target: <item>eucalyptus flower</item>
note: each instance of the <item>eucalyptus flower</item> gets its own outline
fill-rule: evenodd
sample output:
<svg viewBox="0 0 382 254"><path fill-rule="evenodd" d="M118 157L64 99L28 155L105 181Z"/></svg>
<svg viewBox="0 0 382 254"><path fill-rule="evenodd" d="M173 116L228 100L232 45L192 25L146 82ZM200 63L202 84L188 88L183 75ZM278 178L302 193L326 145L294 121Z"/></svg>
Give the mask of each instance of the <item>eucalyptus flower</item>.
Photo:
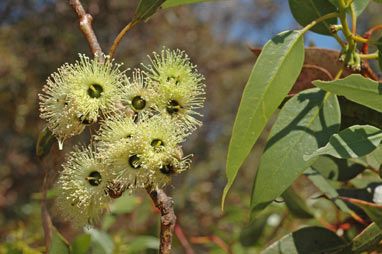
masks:
<svg viewBox="0 0 382 254"><path fill-rule="evenodd" d="M127 141L137 134L139 132L139 128L136 126L140 123L135 121L135 115L130 116L123 113L116 113L116 114L108 116L105 120L101 122L101 125L98 134L95 138L101 146L112 146L116 142L123 140Z"/></svg>
<svg viewBox="0 0 382 254"><path fill-rule="evenodd" d="M140 69L134 69L133 75L132 82L126 81L123 90L121 97L121 103L129 105L130 109L137 113L141 113L145 112L149 113L155 108L155 104L157 100L158 95L152 86L153 83L148 78L143 75Z"/></svg>
<svg viewBox="0 0 382 254"><path fill-rule="evenodd" d="M156 115L141 123L140 128L139 127L141 133L143 142L146 144L145 149L146 147L145 154L149 161L150 167L154 167L157 162L156 155L161 154L165 154L174 155L178 154L178 150L179 144L185 141L185 139L189 134L183 124L179 122L174 121L166 115Z"/></svg>
<svg viewBox="0 0 382 254"><path fill-rule="evenodd" d="M205 99L205 85L201 83L204 79L204 77L196 71L196 66L191 63L189 58L185 52L178 49L179 50L172 51L163 49L160 55L154 52L154 58L150 58L151 65L147 66L144 66L148 72L145 74L157 85L153 85L159 95L158 109L162 114L166 114L170 116L174 119L183 121L190 130L192 130L201 125L201 122L194 117L197 115L201 116L201 114L194 110L204 107L203 106Z"/></svg>
<svg viewBox="0 0 382 254"><path fill-rule="evenodd" d="M78 116L81 121L86 124L91 124L97 121L100 111L105 114L114 111L115 105L119 99L119 96L122 84L126 78L123 72L119 70L121 64L114 64L114 62L109 56L105 56L105 62L101 63L86 56L80 54L80 60L73 65L68 65L68 74L64 79L70 84L71 88L70 96L74 101L78 108Z"/></svg>
<svg viewBox="0 0 382 254"><path fill-rule="evenodd" d="M126 140L122 140L114 142L112 146L110 146L106 149L102 150L101 155L107 163L107 164L111 166L117 175L118 179L131 189L136 188L145 188L152 172L143 161L144 151L146 150L145 146L146 144L142 141L142 137L139 135L133 135L130 139Z"/></svg>
<svg viewBox="0 0 382 254"><path fill-rule="evenodd" d="M74 221L77 226L81 226L94 223L107 208L109 201L111 200L107 192L108 183L112 182L115 174L105 165L101 159L97 157L95 151L90 147L75 147L74 150L63 165L63 170L60 174L57 184L58 194L57 205L61 211L69 220Z"/></svg>
<svg viewBox="0 0 382 254"><path fill-rule="evenodd" d="M185 139L189 134L182 123L173 120L169 117L165 115L155 115L140 124L140 130L142 133L142 140L146 145L144 146L145 150L142 157L142 163L151 171L149 185L156 187L162 187L171 182L171 179L173 175L187 169L190 161L190 157L184 159L182 149L180 144L185 141Z"/></svg>
<svg viewBox="0 0 382 254"><path fill-rule="evenodd" d="M68 95L70 92L70 85L63 79L67 73L67 69L64 67L58 69L58 73L53 73L42 90L44 94L39 94L40 104L40 110L41 112L40 117L47 120L49 129L58 139L61 148L64 141L66 139L79 134L87 127L77 118L77 114L76 105L70 99Z"/></svg>
<svg viewBox="0 0 382 254"><path fill-rule="evenodd" d="M158 166L151 169L153 172L150 178L150 185L154 188L161 188L171 183L172 177L176 174L178 174L186 170L190 167L191 159L192 155L184 156L186 157L177 156L166 154L161 154L158 156L162 157ZM178 155L183 153L179 151Z"/></svg>
<svg viewBox="0 0 382 254"><path fill-rule="evenodd" d="M120 64L114 64L110 57L105 56L105 62L101 63L86 56L79 54L80 60L73 64L65 64L58 69L58 72L52 74L43 88L43 93L39 95L40 103L41 118L45 119L48 123L48 127L60 142L61 147L64 140L72 136L80 134L86 126L96 122L100 112L107 114L113 111L118 100L122 83L126 78L123 72L119 70Z"/></svg>

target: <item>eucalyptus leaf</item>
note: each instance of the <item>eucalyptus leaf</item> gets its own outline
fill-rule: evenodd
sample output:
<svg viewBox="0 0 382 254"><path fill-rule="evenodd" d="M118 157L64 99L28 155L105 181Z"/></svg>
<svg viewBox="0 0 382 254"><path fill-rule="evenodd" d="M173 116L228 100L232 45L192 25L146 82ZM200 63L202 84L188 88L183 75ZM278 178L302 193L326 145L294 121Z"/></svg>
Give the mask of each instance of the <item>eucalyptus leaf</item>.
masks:
<svg viewBox="0 0 382 254"><path fill-rule="evenodd" d="M357 17L366 9L370 2L370 0L356 0L352 2L352 5L354 9L355 13Z"/></svg>
<svg viewBox="0 0 382 254"><path fill-rule="evenodd" d="M378 62L380 70L381 72L382 70L382 45L377 45L378 51ZM380 38L378 38L380 39L377 41L382 43L382 37Z"/></svg>
<svg viewBox="0 0 382 254"><path fill-rule="evenodd" d="M286 190L300 174L314 162L314 159L309 161L304 160L303 155L311 153L327 142L332 134L338 132L340 124L340 113L338 101L335 95L326 92L317 88L313 88L302 92L290 99L281 110L269 136L265 149L260 161L256 174L252 193L251 206L251 218L263 209Z"/></svg>
<svg viewBox="0 0 382 254"><path fill-rule="evenodd" d="M326 0L288 0L290 9L293 16L298 23L304 27L309 24L316 19L327 14L337 11L336 7L332 5L330 1ZM331 35L329 25L337 24L337 18L330 18L314 26L310 30L317 33L327 35Z"/></svg>
<svg viewBox="0 0 382 254"><path fill-rule="evenodd" d="M349 100L361 104L377 111L382 112L382 83L377 81L366 78L359 74L352 74L343 79L341 79L330 81L313 81L314 85L324 90L334 93L338 95L345 96Z"/></svg>
<svg viewBox="0 0 382 254"><path fill-rule="evenodd" d="M52 238L51 240L49 253L53 254L67 254L71 253L71 249L69 244L67 240L58 232L56 228L53 227L52 230Z"/></svg>
<svg viewBox="0 0 382 254"><path fill-rule="evenodd" d="M352 7L354 8L355 14L358 17L367 7L370 2L370 0L354 0L352 3ZM332 4L338 8L338 0L329 0ZM347 11L350 15L351 13L351 8L347 8Z"/></svg>
<svg viewBox="0 0 382 254"><path fill-rule="evenodd" d="M137 197L128 193L129 192L125 192L121 197L115 200L114 201L110 207L110 211L114 214L127 214L132 212L141 202L140 198Z"/></svg>
<svg viewBox="0 0 382 254"><path fill-rule="evenodd" d="M231 138L227 157L226 168L226 173L228 181L223 193L222 202L222 207L224 207L224 201L229 189L233 183L239 169L270 118L294 84L302 68L304 57L304 47L302 33L301 31L288 31L278 34L266 43L252 70L251 74L244 90L234 125Z"/></svg>
<svg viewBox="0 0 382 254"><path fill-rule="evenodd" d="M364 171L367 167L363 164L361 164L344 159L340 159L329 156L321 156L313 163L312 167L319 171L321 175L328 179L338 181L347 181L355 177L360 173Z"/></svg>
<svg viewBox="0 0 382 254"><path fill-rule="evenodd" d="M53 135L51 131L46 127L40 132L36 145L36 154L39 159L41 159L48 154L52 146L57 140Z"/></svg>
<svg viewBox="0 0 382 254"><path fill-rule="evenodd" d="M382 229L382 205L378 205L374 203L369 202L362 200L351 198L342 197L342 199L343 199L355 205L356 205L365 211L365 213L369 216L371 220L373 220L380 229Z"/></svg>
<svg viewBox="0 0 382 254"><path fill-rule="evenodd" d="M92 243L92 254L112 254L114 250L114 245L113 241L109 235L105 232L98 230L94 228L84 229L85 233L86 233L91 235Z"/></svg>
<svg viewBox="0 0 382 254"><path fill-rule="evenodd" d="M270 214L263 214L259 216L248 225L242 228L239 239L241 244L246 247L247 247L255 245L261 236L263 232Z"/></svg>
<svg viewBox="0 0 382 254"><path fill-rule="evenodd" d="M166 0L140 0L136 10L133 18L132 23L143 20L143 21L147 21L157 10Z"/></svg>
<svg viewBox="0 0 382 254"><path fill-rule="evenodd" d="M157 237L149 236L138 236L132 241L128 243L126 251L128 253L135 253L149 249L153 249L156 250L159 248L160 244L160 242L158 238Z"/></svg>
<svg viewBox="0 0 382 254"><path fill-rule="evenodd" d="M308 168L304 173L308 178L325 196L331 200L336 204L338 208L344 212L353 216L354 218L355 213L351 210L349 208L343 200L339 199L339 195L336 189L317 171L312 168Z"/></svg>
<svg viewBox="0 0 382 254"><path fill-rule="evenodd" d="M309 160L319 155L327 154L333 156L337 158L354 158L358 157L363 156L370 153L376 149L382 140L382 131L378 128L368 125L355 125L331 136L329 142L325 146L320 148L310 155L304 156L304 159Z"/></svg>
<svg viewBox="0 0 382 254"><path fill-rule="evenodd" d="M167 0L162 6L163 9L179 6L184 5L197 3L204 2L220 1L222 0Z"/></svg>
<svg viewBox="0 0 382 254"><path fill-rule="evenodd" d="M372 250L375 247L379 245L379 243L382 239L382 232L380 228L375 224L377 223L372 223L367 227L359 234L352 240L352 253L357 254Z"/></svg>
<svg viewBox="0 0 382 254"><path fill-rule="evenodd" d="M282 195L286 205L291 213L295 216L299 218L309 219L314 217L312 212L310 208L307 205L304 199L303 199L296 193L292 187L289 187Z"/></svg>
<svg viewBox="0 0 382 254"><path fill-rule="evenodd" d="M325 228L313 226L314 227L306 227L298 230L285 236L281 239L277 241L263 251L262 254L315 254L313 253L322 254L351 254L351 243L346 242L345 240L341 238L335 233Z"/></svg>
<svg viewBox="0 0 382 254"><path fill-rule="evenodd" d="M91 236L88 234L84 234L79 236L72 242L72 254L87 254L91 244Z"/></svg>

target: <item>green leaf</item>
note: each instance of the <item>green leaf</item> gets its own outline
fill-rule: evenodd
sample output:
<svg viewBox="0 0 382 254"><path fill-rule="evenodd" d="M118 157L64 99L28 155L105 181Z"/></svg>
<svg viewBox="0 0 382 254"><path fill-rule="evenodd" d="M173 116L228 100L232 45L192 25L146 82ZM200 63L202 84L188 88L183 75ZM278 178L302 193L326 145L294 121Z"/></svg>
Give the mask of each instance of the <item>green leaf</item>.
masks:
<svg viewBox="0 0 382 254"><path fill-rule="evenodd" d="M179 6L184 5L197 3L204 2L217 1L221 1L219 0L167 0L162 6L163 9Z"/></svg>
<svg viewBox="0 0 382 254"><path fill-rule="evenodd" d="M356 0L354 1L353 1L352 5L355 11L355 13L357 17L366 9L370 2L370 0Z"/></svg>
<svg viewBox="0 0 382 254"><path fill-rule="evenodd" d="M306 227L285 236L281 239L277 241L263 251L262 254L315 254L351 254L351 243L347 242L338 236L333 232L327 229L320 227L312 226L314 227Z"/></svg>
<svg viewBox="0 0 382 254"><path fill-rule="evenodd" d="M374 203L369 202L362 200L352 198L342 197L340 198L344 200L345 200L355 205L356 205L365 211L365 213L369 216L371 220L373 220L380 229L382 229L382 205L378 205Z"/></svg>
<svg viewBox="0 0 382 254"><path fill-rule="evenodd" d="M365 10L370 2L370 0L356 0L354 1L353 1L352 5L354 9L355 13L357 17ZM329 0L332 4L338 8L338 0ZM350 15L351 13L351 8L347 8L347 11Z"/></svg>
<svg viewBox="0 0 382 254"><path fill-rule="evenodd" d="M378 3L382 3L382 0L374 0L374 2Z"/></svg>
<svg viewBox="0 0 382 254"><path fill-rule="evenodd" d="M368 163L366 164L370 166L371 167L376 169L380 168L380 167L382 163L382 147L380 144L373 152L369 154L362 158Z"/></svg>
<svg viewBox="0 0 382 254"><path fill-rule="evenodd" d="M381 72L382 70L382 45L377 45L378 51L378 62L380 70ZM378 39L378 42L381 42L382 44L382 37Z"/></svg>
<svg viewBox="0 0 382 254"><path fill-rule="evenodd" d="M72 243L72 254L84 254L88 253L89 247L90 249L91 239L91 235L87 234L85 234L78 236Z"/></svg>
<svg viewBox="0 0 382 254"><path fill-rule="evenodd" d="M287 102L281 110L269 136L265 150L261 158L259 166L257 170L252 193L251 204L251 219L254 216L285 191L300 174L314 162L315 160L305 161L303 155L314 151L327 142L332 134L338 131L340 124L340 114L339 105L336 96L325 92L317 88L313 88L302 92L295 96Z"/></svg>
<svg viewBox="0 0 382 254"><path fill-rule="evenodd" d="M123 193L125 194L121 197L115 200L110 207L111 212L114 214L126 214L130 213L141 203L141 199L128 193Z"/></svg>
<svg viewBox="0 0 382 254"><path fill-rule="evenodd" d="M157 237L149 236L138 236L132 241L127 244L126 254L127 253L135 253L149 249L159 249L160 242L158 238Z"/></svg>
<svg viewBox="0 0 382 254"><path fill-rule="evenodd" d="M382 112L382 83L366 78L359 74L352 74L343 79L336 80L332 81L313 81L313 84L322 89L336 94L341 96L345 96L349 100L361 104L377 111Z"/></svg>
<svg viewBox="0 0 382 254"><path fill-rule="evenodd" d="M294 191L292 187L289 187L282 195L286 205L291 213L295 216L299 218L309 219L314 217L312 212L308 206L307 205L304 199L303 199Z"/></svg>
<svg viewBox="0 0 382 254"><path fill-rule="evenodd" d="M147 21L149 18L149 17L153 15L157 10L166 0L140 0L134 15L132 22L133 23L143 20L143 21Z"/></svg>
<svg viewBox="0 0 382 254"><path fill-rule="evenodd" d="M367 154L373 151L377 148L380 143L382 139L382 131L378 128L368 125L354 125L332 136L329 141L325 146L320 148L310 155L304 156L304 159L309 160L317 156L327 154L339 158L354 158L362 156Z"/></svg>
<svg viewBox="0 0 382 254"><path fill-rule="evenodd" d="M114 250L114 244L111 238L106 232L100 231L94 228L89 228L91 229L85 229L85 233L89 234L91 235L92 243L92 254L112 254Z"/></svg>
<svg viewBox="0 0 382 254"><path fill-rule="evenodd" d="M374 223L372 223L351 241L353 242L352 246L352 253L357 254L372 250L375 247L379 245L379 243L382 239L382 232L380 228Z"/></svg>
<svg viewBox="0 0 382 254"><path fill-rule="evenodd" d="M309 168L304 173L308 178L325 196L333 201L337 206L341 210L346 213L351 215L352 217L359 218L346 204L343 200L339 199L339 195L336 189L317 171L311 168Z"/></svg>
<svg viewBox="0 0 382 254"><path fill-rule="evenodd" d="M329 156L321 156L313 163L312 167L319 171L321 175L328 179L338 181L347 181L355 177L360 173L364 171L367 167L352 161L344 159L340 159Z"/></svg>
<svg viewBox="0 0 382 254"><path fill-rule="evenodd" d="M116 215L110 214L106 214L108 215L105 215L102 222L102 225L101 229L106 232L115 222L117 219Z"/></svg>
<svg viewBox="0 0 382 254"><path fill-rule="evenodd" d="M261 236L267 223L267 220L270 214L263 214L259 216L248 225L242 228L239 239L241 244L246 247L252 246L255 245Z"/></svg>
<svg viewBox="0 0 382 254"><path fill-rule="evenodd" d="M52 237L50 247L50 251L48 251L52 254L67 254L71 253L70 250L70 246L66 239L56 230L58 229L53 228L52 233Z"/></svg>
<svg viewBox="0 0 382 254"><path fill-rule="evenodd" d="M331 4L329 0L288 0L290 9L293 16L298 23L304 27L309 24L316 19L327 14L337 11L336 7ZM337 24L337 18L332 18L324 21L316 25L312 28L310 30L317 33L327 35L333 34L331 33L328 25Z"/></svg>
<svg viewBox="0 0 382 254"><path fill-rule="evenodd" d="M39 159L41 159L48 154L52 146L57 140L53 135L51 131L46 127L40 132L36 145L36 155L37 155Z"/></svg>
<svg viewBox="0 0 382 254"><path fill-rule="evenodd" d="M226 168L226 173L228 181L223 193L222 202L222 207L224 207L224 201L228 191L234 180L239 169L271 116L275 111L291 88L296 80L302 68L304 57L304 49L302 31L286 31L277 35L267 42L257 60L244 90L234 125L231 138L227 157Z"/></svg>

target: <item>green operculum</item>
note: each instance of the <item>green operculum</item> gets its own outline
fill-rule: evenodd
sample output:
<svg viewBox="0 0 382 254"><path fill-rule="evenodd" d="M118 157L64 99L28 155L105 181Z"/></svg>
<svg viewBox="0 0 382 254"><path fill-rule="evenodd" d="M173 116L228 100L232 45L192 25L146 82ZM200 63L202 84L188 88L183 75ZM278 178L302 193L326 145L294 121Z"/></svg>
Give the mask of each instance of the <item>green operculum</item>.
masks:
<svg viewBox="0 0 382 254"><path fill-rule="evenodd" d="M163 165L160 169L161 172L166 175L170 175L174 173L175 173L174 167L170 164L166 164L168 165Z"/></svg>
<svg viewBox="0 0 382 254"><path fill-rule="evenodd" d="M141 162L138 156L138 155L135 154L135 155L130 156L128 161L130 166L135 169L137 169L141 167Z"/></svg>
<svg viewBox="0 0 382 254"><path fill-rule="evenodd" d="M98 84L91 84L88 89L87 91L89 96L92 98L97 98L101 97L103 90L102 86Z"/></svg>
<svg viewBox="0 0 382 254"><path fill-rule="evenodd" d="M179 112L179 110L183 107L175 100L170 100L167 105L166 108L166 109L169 114L173 114Z"/></svg>
<svg viewBox="0 0 382 254"><path fill-rule="evenodd" d="M146 101L140 96L136 96L132 99L132 103L131 104L133 109L138 111L144 109L146 105Z"/></svg>
<svg viewBox="0 0 382 254"><path fill-rule="evenodd" d="M85 178L86 182L87 180L91 186L99 186L97 185L101 184L102 180L101 174L97 171L92 171L89 175L89 176Z"/></svg>

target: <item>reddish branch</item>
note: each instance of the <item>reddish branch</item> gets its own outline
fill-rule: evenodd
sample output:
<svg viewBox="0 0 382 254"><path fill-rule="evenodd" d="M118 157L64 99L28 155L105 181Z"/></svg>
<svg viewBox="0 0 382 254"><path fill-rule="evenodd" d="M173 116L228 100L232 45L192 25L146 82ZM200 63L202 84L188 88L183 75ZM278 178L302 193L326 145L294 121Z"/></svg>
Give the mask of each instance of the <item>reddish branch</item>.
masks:
<svg viewBox="0 0 382 254"><path fill-rule="evenodd" d="M173 202L172 198L167 196L165 192L161 189L153 190L148 186L147 191L155 205L160 211L161 215L160 222L161 220L160 243L160 247L159 254L171 254L172 234L176 222L176 218L173 207Z"/></svg>
<svg viewBox="0 0 382 254"><path fill-rule="evenodd" d="M186 252L186 254L194 254L194 252L187 239L183 232L183 231L179 224L177 223L175 226L174 230L177 237L179 241L184 248Z"/></svg>
<svg viewBox="0 0 382 254"><path fill-rule="evenodd" d="M363 65L363 73L365 76L378 81L379 80L377 76L371 69L370 67L367 59L365 59ZM367 39L369 39L372 34L377 30L382 29L382 25L379 25L372 28L364 34L364 38ZM368 52L369 46L366 42L364 45L363 43L362 53L367 54Z"/></svg>
<svg viewBox="0 0 382 254"><path fill-rule="evenodd" d="M93 55L98 56L100 61L103 61L102 49L101 48L96 37L92 27L92 17L90 14L86 13L80 1L78 0L69 0L69 4L70 4L77 14L79 18L80 27L87 40L93 54Z"/></svg>
<svg viewBox="0 0 382 254"><path fill-rule="evenodd" d="M48 211L47 204L47 190L49 186L48 174L48 170L45 166L44 169L45 173L44 177L42 189L41 211L42 222L43 226L44 234L45 239L46 253L49 253L49 250L52 237L52 225L51 218Z"/></svg>

